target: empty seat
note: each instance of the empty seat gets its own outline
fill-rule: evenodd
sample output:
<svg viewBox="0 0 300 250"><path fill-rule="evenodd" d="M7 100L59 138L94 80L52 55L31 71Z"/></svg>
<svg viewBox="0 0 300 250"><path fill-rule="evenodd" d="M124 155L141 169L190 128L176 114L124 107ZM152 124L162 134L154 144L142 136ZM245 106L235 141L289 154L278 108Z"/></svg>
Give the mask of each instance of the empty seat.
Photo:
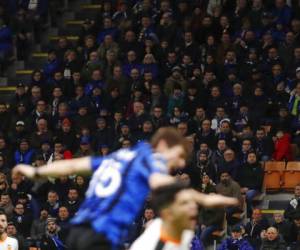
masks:
<svg viewBox="0 0 300 250"><path fill-rule="evenodd" d="M286 170L296 171L300 171L300 162L298 161L291 161L287 163Z"/></svg>
<svg viewBox="0 0 300 250"><path fill-rule="evenodd" d="M290 162L288 162L286 169L283 173L283 188L288 191L292 191L296 185L300 183L300 162L296 162L292 161Z"/></svg>
<svg viewBox="0 0 300 250"><path fill-rule="evenodd" d="M283 161L268 161L266 162L265 163L265 171L284 171L285 169L286 163Z"/></svg>
<svg viewBox="0 0 300 250"><path fill-rule="evenodd" d="M285 162L269 161L265 163L264 185L266 192L273 191L279 191L281 188L282 180L282 176L283 172L285 169Z"/></svg>

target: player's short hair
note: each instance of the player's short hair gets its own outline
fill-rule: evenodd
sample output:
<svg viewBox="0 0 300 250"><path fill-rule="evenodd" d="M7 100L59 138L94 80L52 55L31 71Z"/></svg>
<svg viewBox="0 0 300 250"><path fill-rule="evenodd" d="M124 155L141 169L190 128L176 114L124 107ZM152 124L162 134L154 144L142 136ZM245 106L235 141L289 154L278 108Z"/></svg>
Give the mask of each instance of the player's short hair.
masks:
<svg viewBox="0 0 300 250"><path fill-rule="evenodd" d="M6 217L7 220L7 215L3 209L0 209L0 216L3 215Z"/></svg>
<svg viewBox="0 0 300 250"><path fill-rule="evenodd" d="M152 191L151 199L151 203L154 210L155 214L159 214L160 213L162 209L164 209L170 205L175 201L176 197L177 194L181 191L186 189L190 189L186 182L178 181L172 184L162 186L157 188Z"/></svg>
<svg viewBox="0 0 300 250"><path fill-rule="evenodd" d="M176 129L172 127L161 127L163 128L159 128L152 137L150 141L151 144L153 148L156 148L160 141L165 141L169 147L173 147L174 146L179 145L183 146L185 153L185 158L187 158L191 150L189 144L188 140L184 137L178 133L177 129Z"/></svg>

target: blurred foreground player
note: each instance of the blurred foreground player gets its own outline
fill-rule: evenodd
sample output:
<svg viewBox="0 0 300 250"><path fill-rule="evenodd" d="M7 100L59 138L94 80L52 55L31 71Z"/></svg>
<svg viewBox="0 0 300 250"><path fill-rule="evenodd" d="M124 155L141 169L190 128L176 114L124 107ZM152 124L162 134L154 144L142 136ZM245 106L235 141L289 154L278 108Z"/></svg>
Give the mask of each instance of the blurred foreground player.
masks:
<svg viewBox="0 0 300 250"><path fill-rule="evenodd" d="M119 249L121 244L120 240L128 231L131 224L139 213L151 189L174 182L174 178L169 176L168 173L177 168L184 168L188 152L188 144L184 138L173 128L161 128L154 135L151 140L151 145L142 142L130 149L122 149L104 157L87 157L69 160L52 162L48 165L37 168L22 164L15 167L13 172L23 174L29 178L54 177L78 174L93 174L87 191L85 200L74 218L71 222L75 225L70 233L68 241L68 248L74 250L100 250ZM218 196L212 197L205 199L203 194L197 194L199 199L205 205L212 205L215 203L219 203L231 205L237 201L235 199Z"/></svg>

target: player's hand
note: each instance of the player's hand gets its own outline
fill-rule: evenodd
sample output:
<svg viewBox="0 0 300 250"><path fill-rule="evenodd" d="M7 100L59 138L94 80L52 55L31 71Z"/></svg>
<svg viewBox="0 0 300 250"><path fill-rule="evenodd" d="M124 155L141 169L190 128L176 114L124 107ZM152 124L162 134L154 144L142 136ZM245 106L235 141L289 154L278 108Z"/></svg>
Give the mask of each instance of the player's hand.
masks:
<svg viewBox="0 0 300 250"><path fill-rule="evenodd" d="M238 206L239 204L239 203L238 199L230 197L222 196L224 195L213 194L209 194L207 198L208 198L207 200L208 206Z"/></svg>
<svg viewBox="0 0 300 250"><path fill-rule="evenodd" d="M219 207L234 206L238 206L239 204L239 203L238 199L217 194L205 194L198 192L194 190L191 190L192 193L193 191L193 195L197 203L205 207Z"/></svg>
<svg viewBox="0 0 300 250"><path fill-rule="evenodd" d="M32 179L34 178L36 173L35 168L29 165L24 164L20 164L18 165L13 169L13 173L17 174L21 174L27 177L28 178Z"/></svg>

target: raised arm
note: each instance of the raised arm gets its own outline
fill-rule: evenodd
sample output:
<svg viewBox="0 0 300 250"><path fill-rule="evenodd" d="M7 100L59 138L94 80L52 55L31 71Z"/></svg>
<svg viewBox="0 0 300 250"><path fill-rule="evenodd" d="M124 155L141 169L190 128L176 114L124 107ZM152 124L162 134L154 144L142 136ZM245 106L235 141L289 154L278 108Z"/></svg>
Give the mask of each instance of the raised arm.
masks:
<svg viewBox="0 0 300 250"><path fill-rule="evenodd" d="M227 197L222 195L216 194L204 194L196 191L192 189L190 189L194 197L194 198L199 205L206 207L218 207L231 206L235 206L239 204L238 200L235 198Z"/></svg>
<svg viewBox="0 0 300 250"><path fill-rule="evenodd" d="M22 174L29 178L34 179L52 177L56 177L75 174L90 174L91 172L91 158L89 157L85 157L81 158L67 160L63 160L55 161L49 164L37 168L29 165L21 164L17 165L13 170L13 172Z"/></svg>
<svg viewBox="0 0 300 250"><path fill-rule="evenodd" d="M150 187L152 190L157 188L163 186L169 185L175 183L176 181L175 177L170 176L165 174L155 173L151 175L149 179L149 183Z"/></svg>

